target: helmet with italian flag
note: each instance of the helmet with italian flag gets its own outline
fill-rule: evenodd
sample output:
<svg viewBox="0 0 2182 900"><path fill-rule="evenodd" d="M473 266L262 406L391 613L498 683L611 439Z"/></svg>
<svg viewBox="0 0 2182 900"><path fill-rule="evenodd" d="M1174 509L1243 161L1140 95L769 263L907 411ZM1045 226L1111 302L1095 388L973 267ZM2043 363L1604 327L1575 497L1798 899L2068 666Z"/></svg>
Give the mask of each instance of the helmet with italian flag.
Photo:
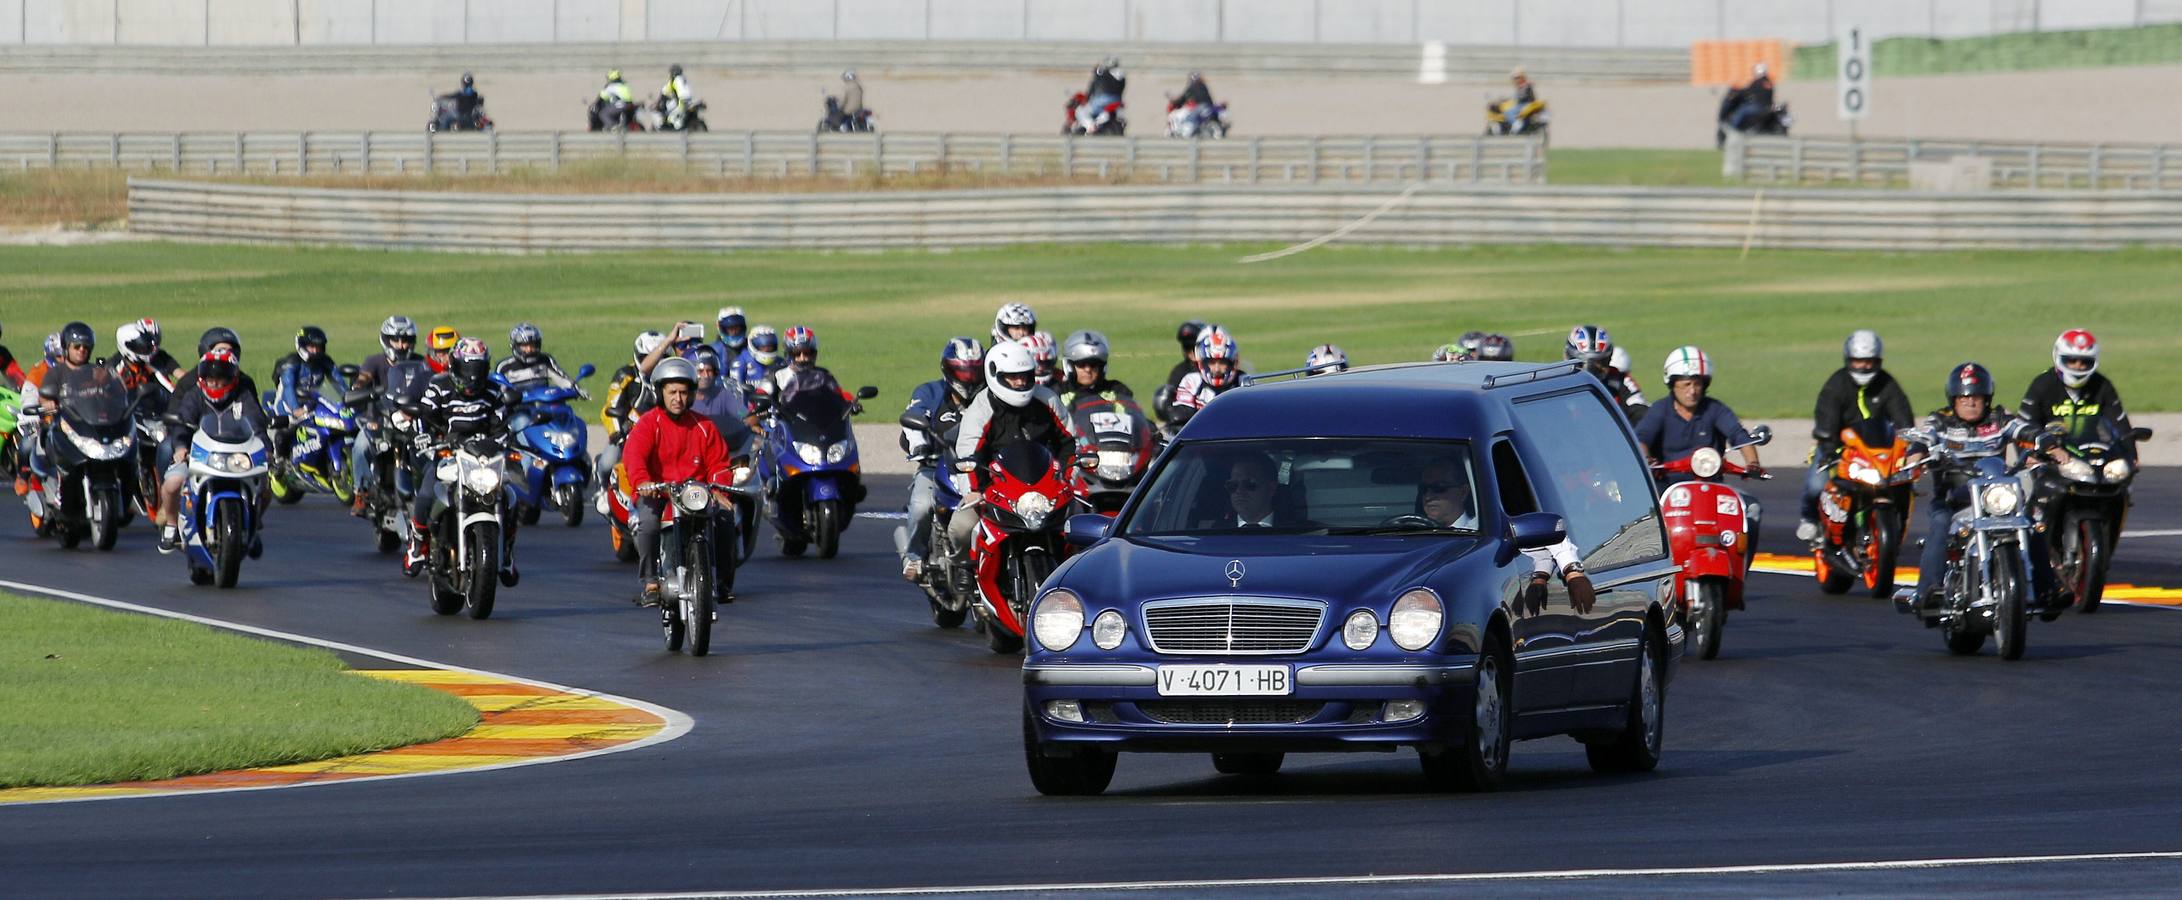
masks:
<svg viewBox="0 0 2182 900"><path fill-rule="evenodd" d="M1699 378L1708 386L1713 373L1709 358L1698 346L1690 345L1677 348L1668 355L1663 365L1663 379L1671 387L1676 380L1686 378Z"/></svg>
<svg viewBox="0 0 2182 900"><path fill-rule="evenodd" d="M2099 357L2099 347L2095 337L2089 331L2081 329L2071 329L2058 336L2053 347L2053 359L2056 372L2067 386L2072 388L2081 387L2096 373Z"/></svg>

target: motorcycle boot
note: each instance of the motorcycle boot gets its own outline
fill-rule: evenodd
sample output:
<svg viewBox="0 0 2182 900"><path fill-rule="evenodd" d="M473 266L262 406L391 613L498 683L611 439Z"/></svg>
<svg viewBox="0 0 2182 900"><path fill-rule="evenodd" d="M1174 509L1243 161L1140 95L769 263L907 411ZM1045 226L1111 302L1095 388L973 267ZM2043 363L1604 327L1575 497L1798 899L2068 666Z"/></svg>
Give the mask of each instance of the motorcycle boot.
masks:
<svg viewBox="0 0 2182 900"><path fill-rule="evenodd" d="M510 588L516 587L520 580L520 574L515 561L515 524L511 521L504 532L504 544L502 556L502 567L498 574L498 578L502 586Z"/></svg>
<svg viewBox="0 0 2182 900"><path fill-rule="evenodd" d="M410 536L405 548L403 563L403 574L407 577L416 578L422 570L429 554L429 536L428 527L425 523L412 521Z"/></svg>

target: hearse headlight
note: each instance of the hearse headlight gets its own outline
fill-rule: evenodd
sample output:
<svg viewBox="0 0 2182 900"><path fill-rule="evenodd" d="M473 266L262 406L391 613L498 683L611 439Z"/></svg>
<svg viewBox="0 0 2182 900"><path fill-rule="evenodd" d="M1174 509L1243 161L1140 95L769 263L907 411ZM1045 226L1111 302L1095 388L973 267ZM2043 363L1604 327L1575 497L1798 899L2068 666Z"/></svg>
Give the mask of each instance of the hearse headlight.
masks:
<svg viewBox="0 0 2182 900"><path fill-rule="evenodd" d="M1427 589L1417 588L1406 592L1397 599L1390 614L1388 630L1396 646L1409 651L1419 651L1430 645L1439 635L1444 617L1441 601L1435 593Z"/></svg>
<svg viewBox="0 0 2182 900"><path fill-rule="evenodd" d="M1349 649L1359 651L1368 649L1376 640L1379 630L1379 624L1374 614L1369 610L1357 610L1351 614L1345 622L1342 631L1343 642Z"/></svg>
<svg viewBox="0 0 2182 900"><path fill-rule="evenodd" d="M1115 649L1121 644L1126 632L1126 622L1119 612L1110 609L1102 612L1092 621L1092 636L1095 644L1100 650L1110 651Z"/></svg>
<svg viewBox="0 0 2182 900"><path fill-rule="evenodd" d="M1033 630L1040 644L1052 652L1064 652L1076 643L1082 633L1085 619L1083 603L1077 595L1067 589L1055 589L1040 598L1032 615Z"/></svg>

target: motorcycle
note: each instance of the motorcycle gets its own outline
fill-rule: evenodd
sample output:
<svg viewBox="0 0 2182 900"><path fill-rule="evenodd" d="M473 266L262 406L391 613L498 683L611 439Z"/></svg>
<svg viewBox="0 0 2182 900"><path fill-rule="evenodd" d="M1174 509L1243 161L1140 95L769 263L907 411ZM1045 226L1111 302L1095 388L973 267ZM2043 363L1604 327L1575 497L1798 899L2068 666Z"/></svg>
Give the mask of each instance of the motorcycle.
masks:
<svg viewBox="0 0 2182 900"><path fill-rule="evenodd" d="M1225 138L1232 124L1226 117L1227 104L1221 103L1206 105L1194 102L1178 103L1172 95L1168 96L1167 136L1175 138Z"/></svg>
<svg viewBox="0 0 2182 900"><path fill-rule="evenodd" d="M818 133L836 132L845 133L868 133L877 131L875 116L869 109L860 111L852 117L841 108L839 97L827 94L824 98L824 113L816 128Z"/></svg>
<svg viewBox="0 0 2182 900"><path fill-rule="evenodd" d="M113 549L123 520L125 499L134 475L136 441L131 406L124 385L110 368L86 365L46 375L61 378L58 407L48 428L49 472L41 481L43 514L58 518L53 528L63 547L72 549L88 537L100 552Z"/></svg>
<svg viewBox="0 0 2182 900"><path fill-rule="evenodd" d="M734 534L735 516L721 514L716 505L714 486L701 480L649 485L639 495L670 498L662 513L658 566L662 595L660 608L667 651L681 651L686 643L691 656L705 656L709 651L717 603L732 596L736 565L732 559L739 542ZM719 552L729 554L728 565L720 566Z"/></svg>
<svg viewBox="0 0 2182 900"><path fill-rule="evenodd" d="M756 476L750 455L755 441L754 436L738 447L729 448L733 473L732 486L727 489L734 502L733 519L738 546L734 558L737 568L749 561L756 549L757 529L764 501L764 485ZM596 511L608 521L610 544L617 560L621 562L635 562L638 556L635 544L634 485L628 480L625 464L617 464L606 484L600 490L594 504Z"/></svg>
<svg viewBox="0 0 2182 900"><path fill-rule="evenodd" d="M646 130L642 121L642 107L632 101L617 101L611 102L601 99L595 99L585 104L589 132L617 132L640 133Z"/></svg>
<svg viewBox="0 0 2182 900"><path fill-rule="evenodd" d="M547 500L557 509L566 527L578 527L584 514L584 498L589 492L592 479L590 457L587 451L588 427L569 407L569 401L584 395L576 385L565 387L535 381L509 387L518 399L507 420L514 450L521 456L521 475L514 484L521 524L535 524ZM595 367L584 363L575 375L577 384L595 373Z"/></svg>
<svg viewBox="0 0 2182 900"><path fill-rule="evenodd" d="M759 455L758 476L762 481L774 531L785 555L796 558L814 543L821 558L831 559L838 554L840 533L850 525L856 505L864 499L856 441L850 425L851 403L831 389L812 388L788 391L781 402L769 405L766 427L767 450ZM860 402L878 396L876 387L864 386L855 395Z"/></svg>
<svg viewBox="0 0 2182 900"><path fill-rule="evenodd" d="M1819 499L1821 535L1813 547L1814 573L1823 593L1843 594L1859 580L1874 598L1892 596L1903 531L1912 510L1914 483L1922 467L1904 464L1909 448L1889 421L1868 418L1857 428L1844 429L1839 436L1843 447Z"/></svg>
<svg viewBox="0 0 2182 900"><path fill-rule="evenodd" d="M2137 428L2125 432L2112 420L2101 416L2084 440L2070 440L2059 427L2051 428L2067 457L2056 465L2043 467L2035 484L2033 509L2034 521L2050 542L2059 587L2075 599L2078 612L2095 613L2100 606L2112 554L2118 542L2130 503L2130 487L2136 474L2136 443L2151 438L2151 429Z"/></svg>
<svg viewBox="0 0 2182 900"><path fill-rule="evenodd" d="M408 449L414 446L422 425L418 419L422 395L434 373L423 360L409 360L389 366L382 383L369 388L371 401L362 422L369 452L370 479L366 494L365 518L373 525L375 548L381 553L393 553L409 538L411 505L421 480Z"/></svg>
<svg viewBox="0 0 2182 900"><path fill-rule="evenodd" d="M368 392L351 391L338 398L317 390L300 399L307 414L287 426L296 430L286 460L274 460L269 483L273 499L285 506L299 502L306 493L328 493L344 506L354 502L354 485L349 469L351 464L350 447L361 429L355 407L370 401ZM356 373L346 372L351 380ZM355 367L343 366L344 372Z"/></svg>
<svg viewBox="0 0 2182 900"><path fill-rule="evenodd" d="M1131 398L1108 400L1095 396L1080 398L1070 412L1075 430L1087 452L1095 453L1095 468L1076 470L1073 493L1078 503L1087 510L1114 517L1139 483L1162 446L1147 416Z"/></svg>
<svg viewBox="0 0 2182 900"><path fill-rule="evenodd" d="M1513 97L1489 101L1486 105L1486 120L1484 134L1488 136L1543 134L1548 130L1551 116L1543 99L1534 99L1518 107Z"/></svg>
<svg viewBox="0 0 2182 900"><path fill-rule="evenodd" d="M2035 614L2051 622L2066 606L2047 608L2034 595L2029 542L2037 539L2026 503L2026 476L2010 470L2003 457L2005 436L1960 441L1942 439L1922 428L1904 431L1905 438L1930 446L1930 458L1964 457L1975 460L1966 487L1967 503L1953 515L1946 537L1946 566L1936 603L1921 600L1923 590L1895 593L1896 611L1919 616L1927 627L1940 629L1947 648L1956 655L1976 655L1990 635L1995 638L2002 659L2019 660L2026 647L2028 616Z"/></svg>
<svg viewBox="0 0 2182 900"><path fill-rule="evenodd" d="M678 128L673 122L669 103L666 97L660 95L653 103L653 130L658 131L709 132L709 127L702 115L708 106L704 100L691 100L683 107L681 124Z"/></svg>
<svg viewBox="0 0 2182 900"><path fill-rule="evenodd" d="M122 524L126 526L139 512L148 520L156 521L164 466L156 457L167 436L168 424L164 419L164 413L171 396L171 387L162 375L159 380L139 387L132 405L133 426L137 438L135 462L129 487L129 503L125 505Z"/></svg>
<svg viewBox="0 0 2182 900"><path fill-rule="evenodd" d="M979 596L974 608L991 650L1001 654L1018 653L1023 648L1027 608L1039 587L1068 553L1061 535L1072 495L1067 464L1055 458L1043 445L1021 441L1001 448L988 466L987 485L980 502L980 520L973 534L970 555ZM975 465L965 460L957 469Z"/></svg>
<svg viewBox="0 0 2182 900"><path fill-rule="evenodd" d="M969 567L964 564L968 557L966 549L956 547L948 530L949 521L969 490L969 476L957 468L953 448L959 429L961 409L953 408L943 411L936 421L917 411L906 411L898 422L904 429L923 432L928 439L911 460L932 468L935 485L933 506L927 523L929 542L927 557L922 560L917 585L926 594L934 625L944 629L960 627L970 612L975 588ZM894 537L897 554L906 554L909 548L910 524L895 528Z"/></svg>
<svg viewBox="0 0 2182 900"><path fill-rule="evenodd" d="M1741 133L1748 135L1788 135L1793 124L1793 118L1786 103L1776 103L1762 115L1755 118ZM1731 91L1723 100L1716 117L1716 149L1724 148L1727 134L1732 130L1728 124L1739 99L1738 93Z"/></svg>
<svg viewBox="0 0 2182 900"><path fill-rule="evenodd" d="M12 475L20 469L17 432L21 421L21 399L19 390L0 378L0 470Z"/></svg>
<svg viewBox="0 0 2182 900"><path fill-rule="evenodd" d="M243 557L256 555L259 523L259 497L269 475L268 446L236 406L224 413L208 415L200 419L190 447L186 481L177 518L191 584L229 589L236 585Z"/></svg>
<svg viewBox="0 0 2182 900"><path fill-rule="evenodd" d="M1659 475L1688 475L1690 479L1666 486L1661 494L1663 514L1667 524L1671 554L1678 566L1675 595L1677 610L1683 621L1687 650L1705 660L1718 656L1728 611L1744 609L1744 582L1754 557L1762 505L1722 482L1724 475L1770 479L1770 475L1752 476L1744 466L1727 460L1721 452L1706 446L1679 460L1653 465ZM1770 443L1771 429L1762 425L1751 431L1752 440L1729 450Z"/></svg>
<svg viewBox="0 0 2182 900"><path fill-rule="evenodd" d="M512 572L514 523L508 519L507 452L499 441L483 436L471 436L459 442L434 444L428 452L434 463L434 500L427 525L431 538L425 566L434 613L447 616L466 609L470 618L482 620L492 615L497 586L515 587L516 580Z"/></svg>
<svg viewBox="0 0 2182 900"><path fill-rule="evenodd" d="M1064 108L1064 122L1062 133L1068 136L1125 135L1127 122L1123 114L1125 104L1118 98L1096 105L1092 104L1086 94L1080 91L1073 93Z"/></svg>
<svg viewBox="0 0 2182 900"><path fill-rule="evenodd" d="M427 133L471 131L489 132L494 130L494 123L486 113L482 100L468 117L463 116L453 95L439 95L434 92L426 129Z"/></svg>

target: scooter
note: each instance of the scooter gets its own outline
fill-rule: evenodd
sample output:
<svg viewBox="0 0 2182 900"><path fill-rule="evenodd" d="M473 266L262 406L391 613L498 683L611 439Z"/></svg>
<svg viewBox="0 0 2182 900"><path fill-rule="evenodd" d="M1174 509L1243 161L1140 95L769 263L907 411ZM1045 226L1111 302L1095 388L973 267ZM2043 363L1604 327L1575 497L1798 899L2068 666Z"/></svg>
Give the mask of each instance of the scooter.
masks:
<svg viewBox="0 0 2182 900"><path fill-rule="evenodd" d="M1094 396L1080 399L1070 413L1084 449L1095 454L1095 467L1075 471L1073 491L1078 504L1085 510L1115 517L1139 484L1163 443L1142 409L1131 399L1108 400Z"/></svg>
<svg viewBox="0 0 2182 900"><path fill-rule="evenodd" d="M569 401L584 395L574 383L567 387L537 382L513 388L521 393L507 420L513 446L523 461L515 486L519 515L523 525L535 524L548 501L557 509L566 527L578 527L584 514L584 497L589 493L592 480L591 462L587 449L588 427L568 406ZM595 373L595 367L586 363L577 370L576 384Z"/></svg>
<svg viewBox="0 0 2182 900"><path fill-rule="evenodd" d="M1884 598L1892 596L1903 530L1913 507L1913 487L1922 465L1905 465L1908 448L1889 421L1868 418L1858 427L1841 431L1842 450L1819 500L1822 534L1813 547L1814 572L1823 593L1843 594L1860 580L1873 597Z"/></svg>
<svg viewBox="0 0 2182 900"><path fill-rule="evenodd" d="M1681 459L1654 465L1653 470L1661 475L1688 475L1691 479L1669 485L1662 490L1661 505L1668 530L1671 555L1678 565L1675 594L1677 610L1683 621L1687 650L1706 660L1718 656L1728 611L1744 609L1744 583L1754 555L1762 506L1721 481L1724 474L1769 479L1770 475L1752 476L1742 465L1726 460L1721 452L1706 446ZM1761 425L1751 431L1752 440L1729 450L1770 443L1771 428Z"/></svg>
<svg viewBox="0 0 2182 900"><path fill-rule="evenodd" d="M1038 589L1069 552L1062 534L1072 495L1067 464L1055 458L1042 444L1019 442L1001 448L987 467L987 486L980 503L980 518L969 549L979 595L975 611L991 650L1002 655L1022 652L1028 606ZM974 462L957 463L957 468L974 467Z"/></svg>
<svg viewBox="0 0 2182 900"><path fill-rule="evenodd" d="M258 549L259 499L269 474L267 445L241 413L233 406L227 413L207 415L199 421L189 452L188 472L177 518L191 584L230 589L236 585L243 557L256 555Z"/></svg>
<svg viewBox="0 0 2182 900"><path fill-rule="evenodd" d="M2041 468L2034 495L2034 522L2051 542L2052 556L2060 588L2075 599L2080 613L2095 613L2100 606L2112 555L2120 537L2130 504L2130 487L2136 474L2136 444L2151 437L2151 429L2141 427L2123 431L2112 419L2100 417L2084 439L2071 440L2059 426L2050 429L2068 456L2056 465Z"/></svg>
<svg viewBox="0 0 2182 900"><path fill-rule="evenodd" d="M508 518L507 451L497 440L475 435L457 443L436 445L429 450L434 466L432 489L435 495L428 525L432 539L425 566L433 612L447 616L466 610L471 619L488 619L494 607L497 586L515 587L516 580L512 566L515 523Z"/></svg>
<svg viewBox="0 0 2182 900"><path fill-rule="evenodd" d="M2004 660L2019 660L2027 647L2028 616L2038 615L2049 622L2067 609L2066 603L2047 607L2035 597L2030 542L2044 539L2034 533L2026 496L2024 476L2010 470L2003 457L2005 435L1964 441L1943 441L1923 428L1904 431L1905 437L1929 447L1932 459L1954 456L1974 459L1964 507L1954 513L1946 537L1947 562L1938 596L1929 602L1919 598L1926 590L1898 590L1895 595L1896 611L1918 616L1928 628L1938 628L1951 654L1976 655L1990 635Z"/></svg>
<svg viewBox="0 0 2182 900"><path fill-rule="evenodd" d="M798 557L815 543L820 558L830 559L838 555L840 534L852 521L855 508L868 493L861 482L857 443L850 425L851 403L830 388L787 391L783 400L770 406L766 424L767 449L759 455L758 476L763 482L770 519L785 556ZM864 386L854 395L859 402L878 396L876 387Z"/></svg>
<svg viewBox="0 0 2182 900"><path fill-rule="evenodd" d="M686 645L691 656L708 655L717 603L732 596L736 565L732 558L739 544L733 532L735 516L722 514L715 501L715 486L698 480L650 485L640 495L670 498L662 511L658 567L663 598L660 607L667 651L678 652ZM719 553L728 555L722 566Z"/></svg>
<svg viewBox="0 0 2182 900"><path fill-rule="evenodd" d="M57 412L52 413L47 432L50 471L41 480L43 507L59 518L55 532L63 548L74 549L88 536L97 550L111 551L123 522L125 498L134 475L136 441L131 407L125 387L111 369L87 364L46 376L61 379Z"/></svg>

